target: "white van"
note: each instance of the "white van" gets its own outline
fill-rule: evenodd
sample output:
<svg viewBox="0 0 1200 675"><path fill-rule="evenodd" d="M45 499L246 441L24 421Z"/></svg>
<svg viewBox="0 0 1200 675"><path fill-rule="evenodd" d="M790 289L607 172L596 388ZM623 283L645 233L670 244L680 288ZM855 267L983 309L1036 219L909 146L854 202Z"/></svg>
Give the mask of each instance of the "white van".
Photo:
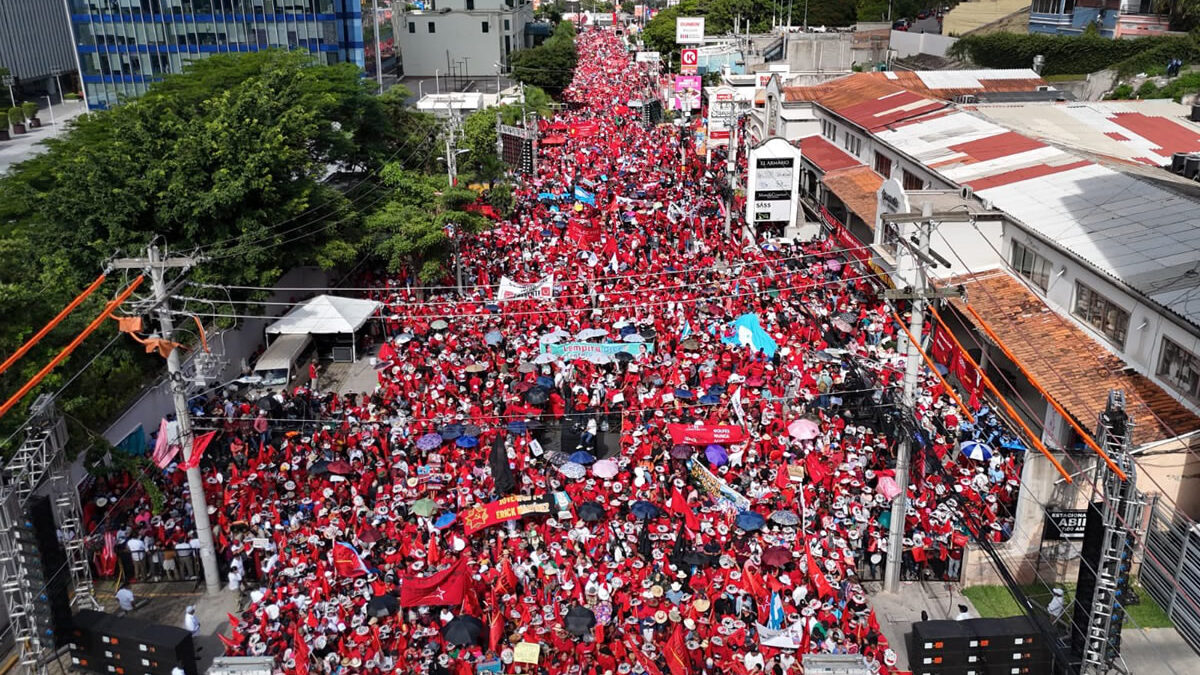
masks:
<svg viewBox="0 0 1200 675"><path fill-rule="evenodd" d="M307 351L313 342L312 335L280 335L273 341L259 358L253 372L255 387L261 389L275 389L289 387L295 377L300 374L298 370ZM307 376L307 370L302 374Z"/></svg>

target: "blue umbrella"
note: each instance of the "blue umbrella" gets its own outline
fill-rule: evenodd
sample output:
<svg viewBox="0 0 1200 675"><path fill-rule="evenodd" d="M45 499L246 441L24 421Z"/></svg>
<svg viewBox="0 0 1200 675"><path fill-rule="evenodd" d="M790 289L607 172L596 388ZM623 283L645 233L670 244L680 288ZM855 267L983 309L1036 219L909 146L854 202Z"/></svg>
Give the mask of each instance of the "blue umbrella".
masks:
<svg viewBox="0 0 1200 675"><path fill-rule="evenodd" d="M591 454L585 451L580 450L569 455L568 461L587 466L596 462L596 458Z"/></svg>
<svg viewBox="0 0 1200 675"><path fill-rule="evenodd" d="M735 523L738 528L748 532L756 531L762 528L765 524L765 519L761 514L751 511L746 511L738 514Z"/></svg>
<svg viewBox="0 0 1200 675"><path fill-rule="evenodd" d="M454 440L463 435L463 425L455 423L454 424L450 424L442 428L439 433L442 439L447 440Z"/></svg>
<svg viewBox="0 0 1200 675"><path fill-rule="evenodd" d="M527 429L526 423L522 421L513 421L508 423L507 430L510 434L519 435L526 433Z"/></svg>
<svg viewBox="0 0 1200 675"><path fill-rule="evenodd" d="M1026 446L1018 440L1007 437L1006 436L1002 441L1000 448L1008 450L1013 450L1022 452L1026 451Z"/></svg>
<svg viewBox="0 0 1200 675"><path fill-rule="evenodd" d="M473 448L478 446L478 438L471 436L460 436L456 441L456 446L463 448Z"/></svg>
<svg viewBox="0 0 1200 675"><path fill-rule="evenodd" d="M551 390L554 386L554 381L552 377L542 375L537 378L535 384L538 386L544 387Z"/></svg>
<svg viewBox="0 0 1200 675"><path fill-rule="evenodd" d="M961 449L962 453L970 459L977 461L986 461L990 459L993 453L990 447L982 443L974 441L969 441L962 444Z"/></svg>
<svg viewBox="0 0 1200 675"><path fill-rule="evenodd" d="M485 334L484 339L485 343L492 346L499 344L503 339L503 335L497 330L494 329Z"/></svg>
<svg viewBox="0 0 1200 675"><path fill-rule="evenodd" d="M720 396L726 392L725 386L717 384L712 384L708 389L708 394L713 395Z"/></svg>
<svg viewBox="0 0 1200 675"><path fill-rule="evenodd" d="M677 388L674 392L674 396L678 399L689 400L695 398L695 393L689 390Z"/></svg>
<svg viewBox="0 0 1200 675"><path fill-rule="evenodd" d="M448 527L456 521L456 513L446 512L439 516L434 523L434 527L437 529L444 529Z"/></svg>
<svg viewBox="0 0 1200 675"><path fill-rule="evenodd" d="M699 398L699 403L707 405L715 405L720 403L721 399L719 395L713 394L707 394Z"/></svg>
<svg viewBox="0 0 1200 675"><path fill-rule="evenodd" d="M662 512L660 508L648 501L640 500L631 505L630 511L638 520L647 520L659 517Z"/></svg>
<svg viewBox="0 0 1200 675"><path fill-rule="evenodd" d="M722 466L728 463L728 455L724 448L718 445L710 444L705 448L705 455L709 462L714 466Z"/></svg>
<svg viewBox="0 0 1200 675"><path fill-rule="evenodd" d="M429 451L439 448L443 442L442 436L436 433L430 433L424 435L417 439L416 444L417 449L424 451Z"/></svg>
<svg viewBox="0 0 1200 675"><path fill-rule="evenodd" d="M944 365L939 363L935 363L935 366L939 374L946 375L949 371L948 367Z"/></svg>

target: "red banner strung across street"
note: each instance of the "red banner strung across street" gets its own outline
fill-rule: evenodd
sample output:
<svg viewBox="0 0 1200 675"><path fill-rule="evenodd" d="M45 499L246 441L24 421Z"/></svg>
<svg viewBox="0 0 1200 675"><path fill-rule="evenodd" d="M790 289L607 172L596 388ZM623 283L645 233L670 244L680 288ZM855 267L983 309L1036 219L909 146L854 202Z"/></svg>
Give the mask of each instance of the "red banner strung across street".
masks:
<svg viewBox="0 0 1200 675"><path fill-rule="evenodd" d="M740 442L745 438L745 432L741 427L730 425L712 425L696 426L684 424L669 424L668 427L673 443L678 444L696 445L719 444L725 445Z"/></svg>

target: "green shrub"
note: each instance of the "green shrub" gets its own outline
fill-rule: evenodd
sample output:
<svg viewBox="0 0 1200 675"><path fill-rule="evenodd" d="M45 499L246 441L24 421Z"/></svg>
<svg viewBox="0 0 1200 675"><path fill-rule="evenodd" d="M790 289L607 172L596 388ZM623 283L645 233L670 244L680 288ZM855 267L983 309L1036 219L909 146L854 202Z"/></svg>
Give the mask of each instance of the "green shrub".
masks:
<svg viewBox="0 0 1200 675"><path fill-rule="evenodd" d="M25 120L24 114L21 108L14 106L8 110L8 115L9 123L13 125L23 124Z"/></svg>
<svg viewBox="0 0 1200 675"><path fill-rule="evenodd" d="M1115 88L1107 98L1111 99L1124 100L1132 98L1133 94L1133 89L1131 85L1127 84L1121 84Z"/></svg>
<svg viewBox="0 0 1200 675"><path fill-rule="evenodd" d="M20 104L20 106L26 119L31 119L37 116L38 110L38 105L33 102L27 101Z"/></svg>
<svg viewBox="0 0 1200 675"><path fill-rule="evenodd" d="M72 101L77 101L82 98L76 93L72 92L68 92L63 96L63 100Z"/></svg>
<svg viewBox="0 0 1200 675"><path fill-rule="evenodd" d="M1154 94L1158 91L1158 86L1151 80L1147 80L1139 87L1136 93L1136 97L1141 99L1154 98Z"/></svg>
<svg viewBox="0 0 1200 675"><path fill-rule="evenodd" d="M1036 55L1045 56L1043 75L1078 73L1089 73L1112 67L1124 74L1142 72L1164 64L1171 58L1179 58L1186 63L1200 61L1200 44L1192 37L1161 36L1140 38L1135 40L1113 40L1094 35L1062 36L1038 34L994 33L983 35L972 35L960 38L950 50L950 55L960 58L966 58L983 68L1030 68Z"/></svg>

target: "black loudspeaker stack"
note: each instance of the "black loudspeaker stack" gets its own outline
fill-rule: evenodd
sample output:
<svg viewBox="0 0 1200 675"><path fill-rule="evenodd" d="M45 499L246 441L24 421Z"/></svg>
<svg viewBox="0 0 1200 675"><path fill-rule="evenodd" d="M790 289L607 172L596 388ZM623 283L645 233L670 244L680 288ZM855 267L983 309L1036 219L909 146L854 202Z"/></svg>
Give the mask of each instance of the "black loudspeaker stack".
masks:
<svg viewBox="0 0 1200 675"><path fill-rule="evenodd" d="M189 675L198 673L192 636L184 629L152 623L136 618L118 616L85 609L75 616L75 626L70 635L70 650L72 665L80 670L117 675L169 675L177 664Z"/></svg>
<svg viewBox="0 0 1200 675"><path fill-rule="evenodd" d="M1072 616L1070 650L1073 658L1080 659L1087 645L1087 630L1091 622L1092 599L1095 592L1097 579L1096 572L1102 564L1101 557L1106 530L1103 514L1104 502L1094 502L1088 505L1084 538L1081 546L1079 570Z"/></svg>
<svg viewBox="0 0 1200 675"><path fill-rule="evenodd" d="M913 675L1044 675L1052 672L1050 650L1041 631L1028 617L1019 616L1002 619L939 620L914 623L909 654L910 669Z"/></svg>
<svg viewBox="0 0 1200 675"><path fill-rule="evenodd" d="M70 576L64 552L59 542L50 499L44 496L31 498L23 511L20 525L15 532L21 560L25 570L25 581L33 601L32 619L43 648L61 647L72 624L68 591Z"/></svg>

